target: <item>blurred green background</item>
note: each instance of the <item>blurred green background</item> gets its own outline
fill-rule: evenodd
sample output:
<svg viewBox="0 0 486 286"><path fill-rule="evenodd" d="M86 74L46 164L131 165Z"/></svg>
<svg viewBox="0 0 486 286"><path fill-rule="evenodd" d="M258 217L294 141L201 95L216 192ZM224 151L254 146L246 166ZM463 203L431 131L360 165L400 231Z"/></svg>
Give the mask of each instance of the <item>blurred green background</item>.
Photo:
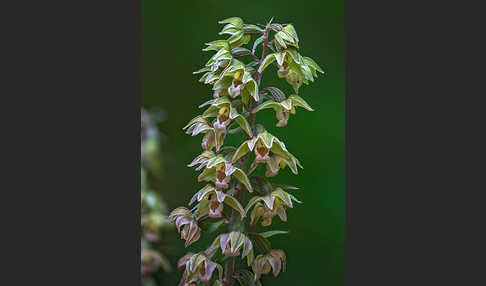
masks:
<svg viewBox="0 0 486 286"><path fill-rule="evenodd" d="M287 255L287 271L276 278L269 274L262 278L262 285L344 285L345 277L345 25L345 1L162 1L142 0L142 106L149 109L164 108L169 118L158 126L166 136L163 146L163 178L157 187L171 210L178 206L187 204L192 195L205 184L196 182L198 173L185 165L201 152L200 141L202 136L192 137L182 132L182 127L191 119L202 112L197 106L213 97L210 87L198 82L199 76L191 73L202 67L214 52L201 52L205 42L225 38L217 34L222 27L216 21L235 16L241 17L247 23L265 23L273 16L276 23L292 23L299 35L300 54L313 58L325 71L315 82L301 88L299 93L316 111L310 112L300 109L290 119L286 128L275 128L276 121L273 110L265 110L258 113L257 122L265 125L270 132L285 142L290 152L300 159L305 169L294 175L287 168L271 181L301 187L292 193L304 203L287 211L288 223L282 223L275 217L272 229L289 230L290 234L271 237L272 247L283 249ZM212 238L202 239L185 250L175 230L165 243L169 249L166 253L174 266L179 257L189 251L205 249ZM261 87L273 85L280 88L288 95L293 91L284 79L278 80L273 65L265 71ZM158 277L160 285L176 285L183 271L177 271L170 273L159 272ZM237 145L240 137L224 141L226 145Z"/></svg>

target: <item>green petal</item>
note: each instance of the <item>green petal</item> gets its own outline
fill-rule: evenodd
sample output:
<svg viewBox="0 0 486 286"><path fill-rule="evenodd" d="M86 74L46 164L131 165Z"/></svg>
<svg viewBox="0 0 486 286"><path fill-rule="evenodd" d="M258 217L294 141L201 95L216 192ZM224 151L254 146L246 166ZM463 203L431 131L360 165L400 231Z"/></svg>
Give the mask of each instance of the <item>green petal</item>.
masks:
<svg viewBox="0 0 486 286"><path fill-rule="evenodd" d="M263 103L257 106L252 112L253 113L255 113L259 111L264 109L273 108L276 110L278 110L282 108L282 106L278 103L272 100L268 100Z"/></svg>
<svg viewBox="0 0 486 286"><path fill-rule="evenodd" d="M261 73L263 72L266 67L274 61L275 61L276 57L275 58L275 53L273 53L268 55L267 55L263 61L262 62L259 68L258 67L258 72Z"/></svg>
<svg viewBox="0 0 486 286"><path fill-rule="evenodd" d="M216 156L208 160L207 166L208 170L210 168L216 167L218 164L222 163L226 163L226 161L223 156L219 155Z"/></svg>
<svg viewBox="0 0 486 286"><path fill-rule="evenodd" d="M316 62L312 59L308 57L303 57L303 59L304 63L312 68L313 68L318 71L322 73L324 73L324 72Z"/></svg>
<svg viewBox="0 0 486 286"><path fill-rule="evenodd" d="M280 198L287 206L291 208L293 207L292 202L291 195L286 192L282 189L281 188L277 188L272 192L272 196Z"/></svg>
<svg viewBox="0 0 486 286"><path fill-rule="evenodd" d="M193 74L198 74L203 72L207 72L210 71L210 68L206 67L204 67L198 70L193 72Z"/></svg>
<svg viewBox="0 0 486 286"><path fill-rule="evenodd" d="M243 116L239 115L235 118L235 120L239 126L243 129L248 136L251 137L253 136L250 126L246 119Z"/></svg>
<svg viewBox="0 0 486 286"><path fill-rule="evenodd" d="M304 99L299 96L294 94L289 97L295 106L299 106L304 108L309 111L314 111L310 106Z"/></svg>
<svg viewBox="0 0 486 286"><path fill-rule="evenodd" d="M250 24L246 24L243 26L243 30L246 32L253 32L264 33L264 29L263 29L260 27L256 25Z"/></svg>
<svg viewBox="0 0 486 286"><path fill-rule="evenodd" d="M237 41L241 40L244 35L243 31L240 30L240 31L235 32L232 36L228 38L228 42L230 43L231 46L234 43L239 42Z"/></svg>
<svg viewBox="0 0 486 286"><path fill-rule="evenodd" d="M245 211L248 212L251 207L259 201L261 200L261 197L259 196L256 196L252 197L245 208Z"/></svg>
<svg viewBox="0 0 486 286"><path fill-rule="evenodd" d="M290 232L286 231L272 230L274 231L270 231L259 233L259 235L265 238L266 238L279 234L286 234Z"/></svg>
<svg viewBox="0 0 486 286"><path fill-rule="evenodd" d="M246 187L249 192L253 192L253 190L249 180L247 176L241 169L237 168L235 168L235 170L232 175L236 177L238 181L240 181Z"/></svg>
<svg viewBox="0 0 486 286"><path fill-rule="evenodd" d="M258 136L263 142L266 147L270 149L272 147L274 138L275 138L274 136L266 131L263 132L258 135Z"/></svg>
<svg viewBox="0 0 486 286"><path fill-rule="evenodd" d="M221 49L224 49L229 50L229 43L226 41L228 40L216 40L205 44L209 47L204 48L203 51L208 51L213 50L217 51Z"/></svg>
<svg viewBox="0 0 486 286"><path fill-rule="evenodd" d="M299 64L303 63L302 62L302 58L294 48L288 48L286 51L286 53L290 55L293 60L294 61Z"/></svg>
<svg viewBox="0 0 486 286"><path fill-rule="evenodd" d="M229 234L229 238L231 243L231 252L235 252L243 246L246 237L245 236L245 235L238 231L234 231Z"/></svg>
<svg viewBox="0 0 486 286"><path fill-rule="evenodd" d="M278 64L279 65L283 65L286 53L284 52L286 51L281 51L283 52L275 53L275 58Z"/></svg>
<svg viewBox="0 0 486 286"><path fill-rule="evenodd" d="M214 168L206 168L198 177L198 182L205 181L213 181L216 175L216 169Z"/></svg>
<svg viewBox="0 0 486 286"><path fill-rule="evenodd" d="M239 212L242 218L246 217L246 213L245 211L239 202L233 197L229 195L226 195L224 201L224 202L234 209Z"/></svg>
<svg viewBox="0 0 486 286"><path fill-rule="evenodd" d="M252 53L255 54L255 52L259 44L263 43L264 39L264 36L263 35L261 36L255 40L253 44Z"/></svg>
<svg viewBox="0 0 486 286"><path fill-rule="evenodd" d="M231 17L217 22L220 24L229 24L227 23L234 25L234 26L242 28L244 23L242 19L238 17Z"/></svg>
<svg viewBox="0 0 486 286"><path fill-rule="evenodd" d="M231 161L234 162L235 162L248 153L250 150L247 143L248 143L249 139L239 146L239 147L235 152Z"/></svg>
<svg viewBox="0 0 486 286"><path fill-rule="evenodd" d="M213 90L222 89L227 89L232 83L233 78L228 76L220 78L218 81L216 81L213 87Z"/></svg>
<svg viewBox="0 0 486 286"><path fill-rule="evenodd" d="M205 199L204 199L199 202L198 207L194 214L195 218L198 220L209 213L209 204L210 204L209 200Z"/></svg>
<svg viewBox="0 0 486 286"><path fill-rule="evenodd" d="M199 201L200 201L207 196L209 192L215 191L215 189L212 185L208 184L207 185L197 192L191 199L188 205L192 205L196 200Z"/></svg>

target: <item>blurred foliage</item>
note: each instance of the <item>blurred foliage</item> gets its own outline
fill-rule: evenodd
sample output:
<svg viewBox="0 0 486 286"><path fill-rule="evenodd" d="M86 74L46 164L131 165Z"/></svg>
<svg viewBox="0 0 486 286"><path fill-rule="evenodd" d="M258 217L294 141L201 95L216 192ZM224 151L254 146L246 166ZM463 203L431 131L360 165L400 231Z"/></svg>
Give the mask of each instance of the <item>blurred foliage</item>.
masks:
<svg viewBox="0 0 486 286"><path fill-rule="evenodd" d="M151 188L150 182L161 176L161 171L160 134L156 125L156 121L161 119L143 109L141 111L141 225L142 229L141 246L141 262L142 286L158 285L152 277L153 273L162 270L166 272L172 271L172 266L167 258L159 247L159 244L163 239L164 230L172 227L166 218L167 208L160 194Z"/></svg>

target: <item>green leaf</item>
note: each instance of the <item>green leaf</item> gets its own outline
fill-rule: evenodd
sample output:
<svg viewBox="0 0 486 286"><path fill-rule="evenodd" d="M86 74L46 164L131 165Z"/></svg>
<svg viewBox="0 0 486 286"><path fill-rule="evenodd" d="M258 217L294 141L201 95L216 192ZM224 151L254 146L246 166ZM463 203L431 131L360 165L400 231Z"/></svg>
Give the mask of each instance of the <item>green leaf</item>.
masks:
<svg viewBox="0 0 486 286"><path fill-rule="evenodd" d="M238 17L231 17L217 22L220 24L229 24L227 23L234 25L236 27L242 28L244 23L242 19Z"/></svg>
<svg viewBox="0 0 486 286"><path fill-rule="evenodd" d="M261 73L265 70L266 67L274 61L275 61L275 53L273 53L268 55L267 55L263 61L262 62L259 68L258 67L258 72Z"/></svg>
<svg viewBox="0 0 486 286"><path fill-rule="evenodd" d="M309 111L314 111L310 106L304 99L297 95L292 95L289 97L295 106L299 106L304 108Z"/></svg>
<svg viewBox="0 0 486 286"><path fill-rule="evenodd" d="M272 230L274 231L269 231L261 233L258 234L265 238L266 238L279 234L286 234L290 232L286 231Z"/></svg>

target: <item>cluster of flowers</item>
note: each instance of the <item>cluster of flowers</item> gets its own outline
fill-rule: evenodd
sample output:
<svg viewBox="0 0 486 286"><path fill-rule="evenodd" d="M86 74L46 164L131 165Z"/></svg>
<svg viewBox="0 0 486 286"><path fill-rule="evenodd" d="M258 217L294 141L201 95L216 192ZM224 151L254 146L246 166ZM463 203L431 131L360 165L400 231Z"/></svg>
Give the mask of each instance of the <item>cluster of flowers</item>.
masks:
<svg viewBox="0 0 486 286"><path fill-rule="evenodd" d="M184 270L180 286L205 285L233 285L233 278L243 285L261 285L260 277L273 271L274 276L285 270L286 256L282 250L272 249L267 238L283 231L270 231L263 233L249 232L260 219L262 227L272 225L272 217L279 216L282 221L287 221L286 208L293 208L293 202L301 202L286 191L297 188L271 183L264 177L251 175L260 165L265 165L265 177L273 177L287 166L295 175L302 166L298 159L288 151L284 143L255 122L256 113L267 108L273 108L278 121L276 127L287 126L290 114L296 114L296 106L313 111L307 102L297 94L301 86L313 81L322 70L312 59L300 55L298 51L299 38L292 24L283 25L270 22L265 25L245 24L241 18L234 17L218 22L225 25L220 33L229 35L228 39L209 42L203 51L216 51L203 68L194 73L204 73L199 81L212 86L213 98L199 107L208 107L203 113L190 121L184 128L187 134L194 136L204 134L201 145L203 152L188 165L202 171L198 177L198 181L208 183L190 199L189 206L198 203L191 210L185 207L176 208L169 216L169 220L175 224L187 247L199 239L203 228L220 232L209 248L198 253L189 253L179 260L178 266ZM277 68L277 74L291 85L296 93L287 97L281 90L275 87L260 88L263 71L275 61ZM244 142L237 148L229 146L223 147L226 135L243 132ZM242 255L251 269L235 269L235 257ZM241 46L248 44L253 34L258 36L251 50ZM245 56L252 60L246 64L240 60ZM260 58L255 54L260 45L262 50ZM271 31L275 35L270 39ZM245 199L245 193L251 196ZM225 263L225 271L221 263Z"/></svg>

